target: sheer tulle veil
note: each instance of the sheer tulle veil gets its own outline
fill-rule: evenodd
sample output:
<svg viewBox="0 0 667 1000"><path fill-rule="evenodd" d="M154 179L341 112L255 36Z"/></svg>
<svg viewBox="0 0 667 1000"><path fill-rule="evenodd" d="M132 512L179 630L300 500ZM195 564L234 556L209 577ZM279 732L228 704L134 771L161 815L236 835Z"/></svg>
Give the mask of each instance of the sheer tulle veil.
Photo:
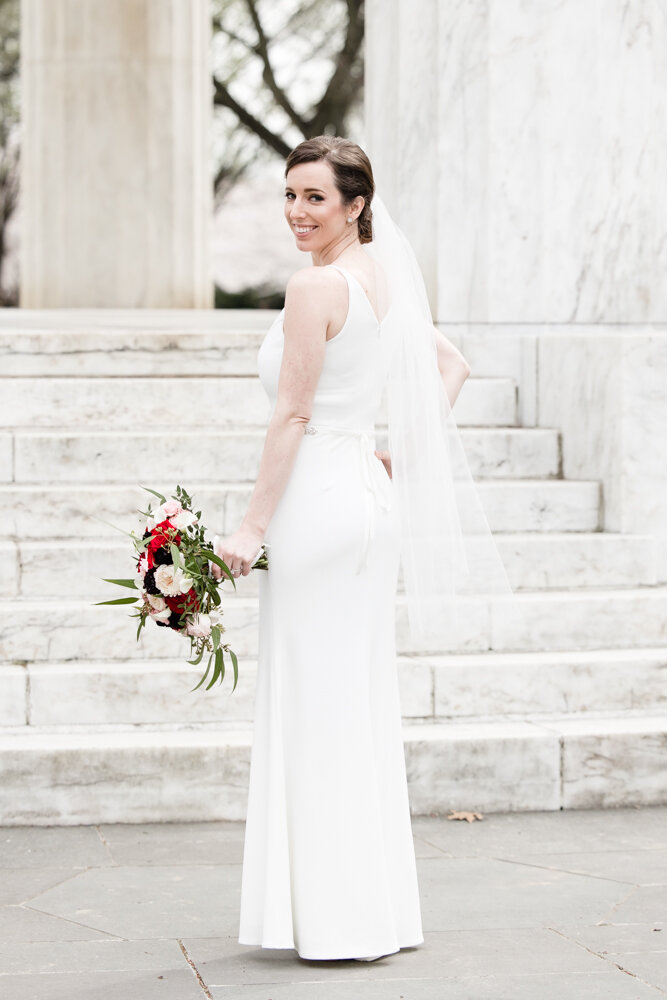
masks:
<svg viewBox="0 0 667 1000"><path fill-rule="evenodd" d="M410 244L393 220L377 193L372 200L373 240L364 248L377 262L386 279L382 325L383 359L386 369L388 435L394 491L401 527L401 560L412 646L415 651L437 651L458 645L461 629L468 631L460 617L471 596L509 595L513 592L469 467L461 438L438 368L434 328L422 274Z"/></svg>

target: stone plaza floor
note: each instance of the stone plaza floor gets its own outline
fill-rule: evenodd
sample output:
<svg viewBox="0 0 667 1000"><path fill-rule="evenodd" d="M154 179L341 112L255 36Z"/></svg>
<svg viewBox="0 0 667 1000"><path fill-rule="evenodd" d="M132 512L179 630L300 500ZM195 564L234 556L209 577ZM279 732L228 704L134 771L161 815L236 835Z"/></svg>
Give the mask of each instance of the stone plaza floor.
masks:
<svg viewBox="0 0 667 1000"><path fill-rule="evenodd" d="M240 823L203 823L0 828L0 998L7 1000L332 1000L638 1000L667 996L667 807L634 809L498 814L470 823L439 817L414 817L425 943L373 963L304 961L292 950L277 951L238 945L237 936L244 825Z"/></svg>

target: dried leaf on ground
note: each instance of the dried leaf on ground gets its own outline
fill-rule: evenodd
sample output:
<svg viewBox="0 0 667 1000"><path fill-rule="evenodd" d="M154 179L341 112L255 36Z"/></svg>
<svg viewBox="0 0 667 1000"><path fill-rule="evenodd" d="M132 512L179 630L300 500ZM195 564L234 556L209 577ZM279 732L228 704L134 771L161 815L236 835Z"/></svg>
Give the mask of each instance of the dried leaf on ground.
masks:
<svg viewBox="0 0 667 1000"><path fill-rule="evenodd" d="M481 820L484 818L482 813L463 810L461 811L452 811L447 817L448 820L464 820L470 823L476 820Z"/></svg>

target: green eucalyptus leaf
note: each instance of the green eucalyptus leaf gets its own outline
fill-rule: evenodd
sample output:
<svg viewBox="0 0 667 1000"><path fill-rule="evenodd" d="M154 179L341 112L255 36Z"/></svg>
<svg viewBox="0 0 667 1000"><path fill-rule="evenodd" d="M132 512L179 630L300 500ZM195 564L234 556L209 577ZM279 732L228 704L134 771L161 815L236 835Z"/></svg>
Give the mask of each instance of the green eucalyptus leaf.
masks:
<svg viewBox="0 0 667 1000"><path fill-rule="evenodd" d="M155 496L160 500L161 504L166 503L166 498L160 493L152 489L145 487L140 487Z"/></svg>
<svg viewBox="0 0 667 1000"><path fill-rule="evenodd" d="M203 684L206 679L210 669L212 656L209 658L205 672L198 683L191 691L195 691Z"/></svg>
<svg viewBox="0 0 667 1000"><path fill-rule="evenodd" d="M196 666L200 664L203 658L205 647L202 647L196 658L196 659L187 661L190 665Z"/></svg>
<svg viewBox="0 0 667 1000"><path fill-rule="evenodd" d="M113 605L136 604L137 598L135 597L128 597L124 598L119 598L117 599L98 602L95 602L95 605Z"/></svg>
<svg viewBox="0 0 667 1000"><path fill-rule="evenodd" d="M236 655L230 648L228 651L232 661L234 676L234 684L232 689L232 693L234 691L237 685L238 679L238 660Z"/></svg>
<svg viewBox="0 0 667 1000"><path fill-rule="evenodd" d="M222 656L222 649L217 649L214 655L215 662L214 671L210 681L206 688L207 691L212 687L218 678L222 681L224 674L224 664Z"/></svg>
<svg viewBox="0 0 667 1000"><path fill-rule="evenodd" d="M103 578L105 583L107 582L131 589L137 589L135 580L127 578L123 579L119 579Z"/></svg>

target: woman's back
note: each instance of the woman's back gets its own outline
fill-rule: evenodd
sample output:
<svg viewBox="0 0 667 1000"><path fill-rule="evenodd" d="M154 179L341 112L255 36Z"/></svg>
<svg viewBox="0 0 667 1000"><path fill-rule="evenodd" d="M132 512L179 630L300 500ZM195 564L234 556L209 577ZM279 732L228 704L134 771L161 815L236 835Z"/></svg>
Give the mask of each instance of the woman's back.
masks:
<svg viewBox="0 0 667 1000"><path fill-rule="evenodd" d="M382 324L378 319L372 303L357 277L346 268L333 264L327 266L338 271L347 283L347 304L341 312L342 325L338 331L326 341L324 361L313 401L311 422L315 427L319 423L358 429L373 434L382 395L386 370L383 354ZM258 367L260 379L273 407L277 398L279 373L284 343L282 312L267 334L258 356Z"/></svg>

